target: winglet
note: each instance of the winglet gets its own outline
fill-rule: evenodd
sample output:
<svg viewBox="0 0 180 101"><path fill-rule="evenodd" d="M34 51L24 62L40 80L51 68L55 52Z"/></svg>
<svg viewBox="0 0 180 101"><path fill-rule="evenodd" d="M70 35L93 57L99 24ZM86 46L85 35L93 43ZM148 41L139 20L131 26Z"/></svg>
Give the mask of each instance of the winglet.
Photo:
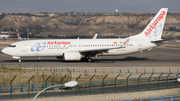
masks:
<svg viewBox="0 0 180 101"><path fill-rule="evenodd" d="M130 40L131 39L127 39L123 45L122 47L126 47Z"/></svg>
<svg viewBox="0 0 180 101"><path fill-rule="evenodd" d="M93 38L94 39L96 39L98 34L96 33Z"/></svg>

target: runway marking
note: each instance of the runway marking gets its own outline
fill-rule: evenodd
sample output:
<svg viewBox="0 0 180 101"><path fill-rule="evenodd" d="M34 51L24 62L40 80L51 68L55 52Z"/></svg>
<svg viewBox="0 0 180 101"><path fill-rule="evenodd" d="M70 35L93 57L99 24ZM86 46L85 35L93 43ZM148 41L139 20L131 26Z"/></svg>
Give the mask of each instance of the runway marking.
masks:
<svg viewBox="0 0 180 101"><path fill-rule="evenodd" d="M98 65L92 64L91 65L95 67L100 67Z"/></svg>

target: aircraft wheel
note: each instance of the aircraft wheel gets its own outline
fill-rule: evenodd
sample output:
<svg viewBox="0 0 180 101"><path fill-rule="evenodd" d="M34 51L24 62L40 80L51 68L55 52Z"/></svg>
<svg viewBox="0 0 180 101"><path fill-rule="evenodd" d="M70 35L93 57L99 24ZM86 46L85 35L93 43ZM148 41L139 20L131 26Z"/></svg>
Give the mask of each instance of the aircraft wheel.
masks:
<svg viewBox="0 0 180 101"><path fill-rule="evenodd" d="M90 58L88 58L88 62L92 62L92 59Z"/></svg>

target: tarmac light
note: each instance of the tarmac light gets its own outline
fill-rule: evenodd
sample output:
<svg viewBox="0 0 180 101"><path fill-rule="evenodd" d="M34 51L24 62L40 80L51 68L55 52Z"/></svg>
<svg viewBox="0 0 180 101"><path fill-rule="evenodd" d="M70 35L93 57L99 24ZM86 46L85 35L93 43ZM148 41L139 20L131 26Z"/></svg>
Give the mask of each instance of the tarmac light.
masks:
<svg viewBox="0 0 180 101"><path fill-rule="evenodd" d="M76 81L69 81L69 82L62 84L50 86L42 90L38 93L36 94L32 100L33 101L44 91L50 88L55 87L59 87L64 86L68 88L72 88L76 86L77 86L78 82Z"/></svg>

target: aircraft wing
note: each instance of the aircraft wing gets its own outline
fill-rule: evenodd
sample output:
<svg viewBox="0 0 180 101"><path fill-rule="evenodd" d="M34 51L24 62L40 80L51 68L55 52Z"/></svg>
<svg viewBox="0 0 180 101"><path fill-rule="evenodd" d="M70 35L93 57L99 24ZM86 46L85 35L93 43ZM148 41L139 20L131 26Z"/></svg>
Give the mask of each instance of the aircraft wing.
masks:
<svg viewBox="0 0 180 101"><path fill-rule="evenodd" d="M94 49L82 50L78 51L83 55L90 54L96 54L100 53L107 52L112 49L125 48L123 47L117 47L115 48L108 48Z"/></svg>
<svg viewBox="0 0 180 101"><path fill-rule="evenodd" d="M119 47L107 48L94 49L80 50L79 52L83 55L90 54L91 55L95 55L100 53L107 52L112 49L126 48L127 44L129 43L130 39L127 39L122 46Z"/></svg>

